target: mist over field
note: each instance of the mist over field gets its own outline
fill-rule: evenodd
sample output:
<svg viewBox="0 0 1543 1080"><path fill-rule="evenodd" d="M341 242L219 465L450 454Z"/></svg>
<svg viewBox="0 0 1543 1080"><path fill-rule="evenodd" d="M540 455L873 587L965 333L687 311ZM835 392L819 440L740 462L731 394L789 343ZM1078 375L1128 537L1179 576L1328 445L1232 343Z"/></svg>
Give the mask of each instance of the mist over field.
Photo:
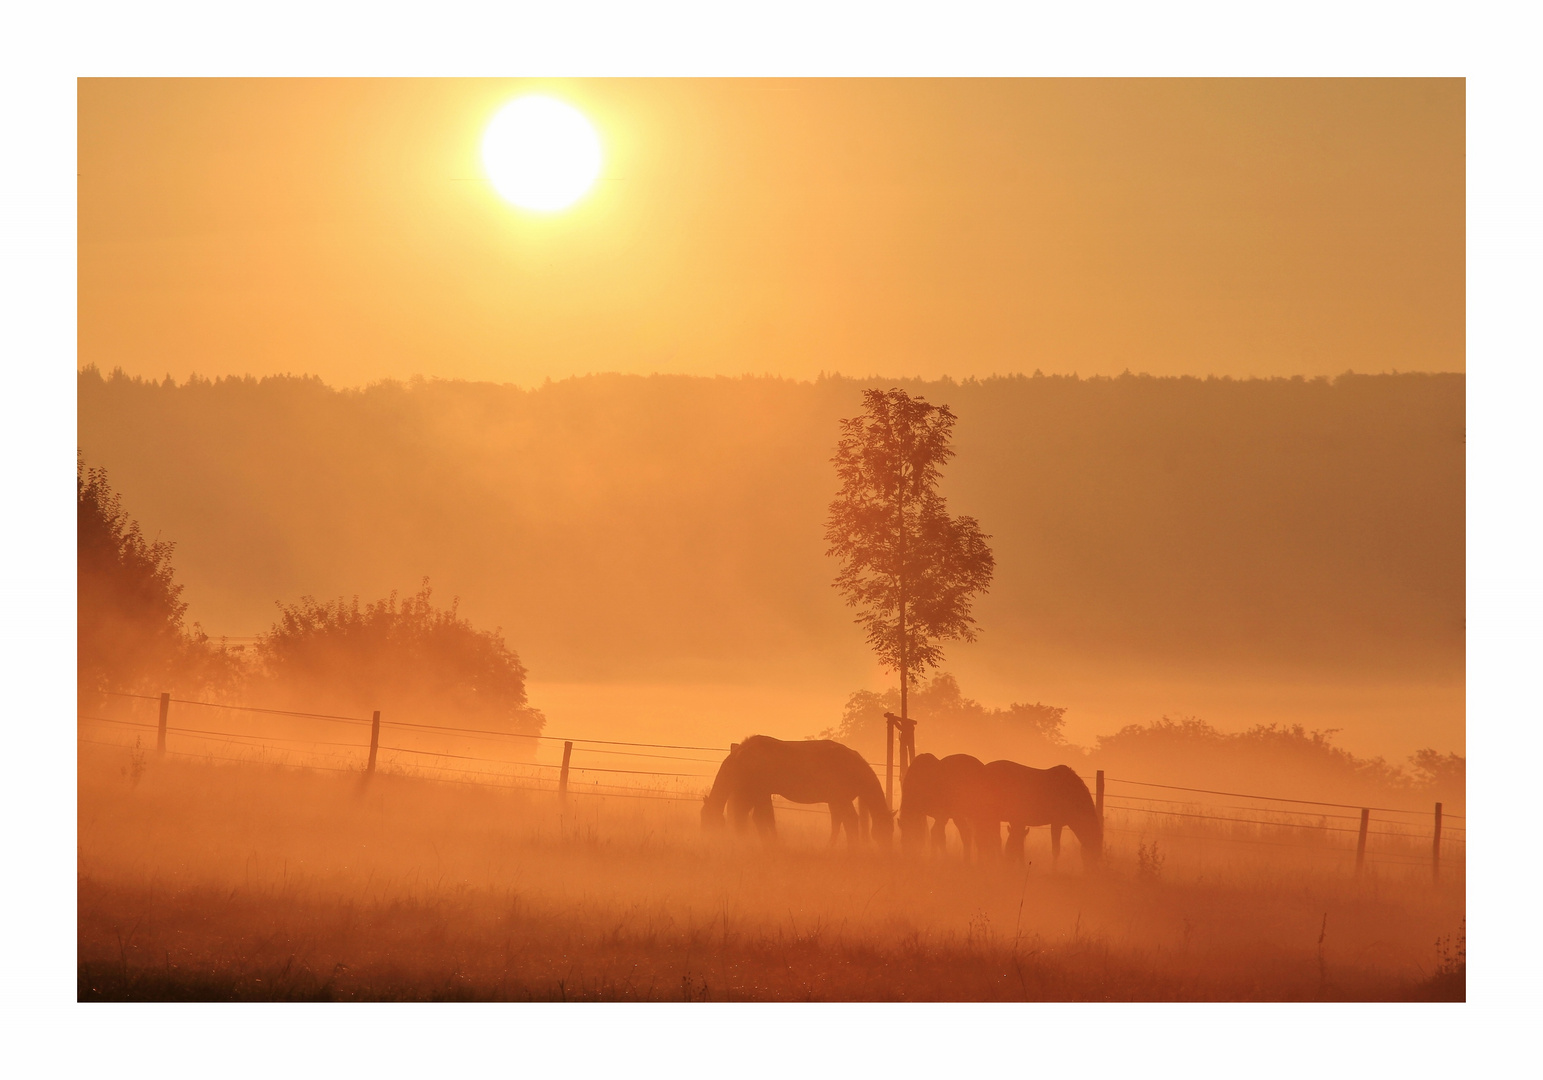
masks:
<svg viewBox="0 0 1543 1080"><path fill-rule="evenodd" d="M950 646L948 664L968 695L994 705L1037 700L1067 708L1067 730L1079 741L1164 715L1198 715L1226 731L1272 721L1338 729L1341 745L1398 759L1422 746L1463 750L1464 378L1460 375L1345 376L1332 380L1010 377L964 381L588 376L531 388L435 380L341 389L294 377L158 383L84 370L79 377L80 443L87 462L105 466L148 533L173 540L189 613L210 635L256 636L274 622L277 601L415 592L422 578L479 626L498 626L529 669L535 706L612 730L617 715L730 739L760 726L794 738L834 724L850 691L887 687L835 590L821 530L835 483L829 462L839 418L854 412L862 387L897 385L953 408L960 419L943 486L954 509L980 519L997 556L997 579L977 605L980 641Z"/></svg>
<svg viewBox="0 0 1543 1080"><path fill-rule="evenodd" d="M1457 1000L1465 992L1466 764L1463 747L1463 377L1426 375L1260 380L1014 378L901 385L957 412L955 455L942 476L949 507L989 532L996 577L975 609L981 631L910 688L916 742L893 772L886 716L907 711L834 590L826 544L835 433L875 381L596 376L532 389L426 380L341 391L302 377L158 383L80 372L79 999L922 1000ZM927 814L927 770L940 759L1060 778L1063 803ZM838 797L781 785L755 809L732 793L748 746L839 754L860 779Z"/></svg>
<svg viewBox="0 0 1543 1080"><path fill-rule="evenodd" d="M78 1000L1391 1001L1466 1000L1466 82L1457 79L124 79L81 79L77 91L76 971ZM1048 1037L1083 1069L1114 1065L1067 1033ZM1031 1069L1047 1050L1010 1025ZM1390 1041L1356 1030L1369 1061ZM1163 1054L1125 1039L1141 1069ZM578 1068L583 1046L544 1040ZM856 1060L891 1069L863 1040Z"/></svg>

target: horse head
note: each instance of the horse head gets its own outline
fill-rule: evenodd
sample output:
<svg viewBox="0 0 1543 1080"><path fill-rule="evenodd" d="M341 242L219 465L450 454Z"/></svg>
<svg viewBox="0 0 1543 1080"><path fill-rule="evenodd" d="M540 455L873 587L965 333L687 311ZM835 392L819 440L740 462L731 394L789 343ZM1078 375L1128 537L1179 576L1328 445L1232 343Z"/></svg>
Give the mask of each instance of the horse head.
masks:
<svg viewBox="0 0 1543 1080"><path fill-rule="evenodd" d="M930 806L935 797L936 771L941 763L935 755L929 753L917 756L911 763L902 781L902 800L897 817L903 851L919 851L925 849L929 833L927 818Z"/></svg>
<svg viewBox="0 0 1543 1080"><path fill-rule="evenodd" d="M874 841L886 849L892 845L895 826L895 817L894 812L882 808L872 814L871 819L871 830Z"/></svg>

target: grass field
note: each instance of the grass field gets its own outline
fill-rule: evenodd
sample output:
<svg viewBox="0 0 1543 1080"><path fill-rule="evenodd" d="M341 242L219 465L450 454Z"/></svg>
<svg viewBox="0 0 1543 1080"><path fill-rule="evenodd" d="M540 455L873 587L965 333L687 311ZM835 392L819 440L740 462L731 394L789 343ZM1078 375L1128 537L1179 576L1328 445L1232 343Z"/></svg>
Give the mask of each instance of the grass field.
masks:
<svg viewBox="0 0 1543 1080"><path fill-rule="evenodd" d="M78 995L81 1000L1461 1000L1465 993L1463 879L1455 874L1438 886L1419 873L1377 869L1357 882L1342 864L1283 848L1173 855L1142 869L1134 842L1112 841L1103 871L1085 875L1072 839L1053 872L1043 829L1031 833L1028 868L830 848L824 814L782 813L777 848L736 836L704 837L694 803L577 795L564 810L552 795L383 775L372 778L257 765L152 759L138 772L124 749L81 745L79 771L78 880Z"/></svg>

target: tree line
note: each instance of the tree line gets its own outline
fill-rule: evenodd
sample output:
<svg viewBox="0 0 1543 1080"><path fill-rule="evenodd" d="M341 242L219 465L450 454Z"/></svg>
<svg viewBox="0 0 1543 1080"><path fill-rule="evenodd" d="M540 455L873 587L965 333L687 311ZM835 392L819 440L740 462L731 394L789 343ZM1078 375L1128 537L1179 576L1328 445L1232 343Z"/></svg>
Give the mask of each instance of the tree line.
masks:
<svg viewBox="0 0 1543 1080"><path fill-rule="evenodd" d="M246 692L311 708L362 710L381 704L454 711L509 730L538 732L544 718L525 701L525 667L498 631L479 631L459 613L459 601L436 608L426 577L417 594L361 604L358 597L279 603L279 618L246 657L211 641L196 624L185 626L181 586L173 581L170 542L146 541L102 471L81 462L77 466L80 542L81 687L84 693L166 679L174 672L200 686L240 685ZM974 604L992 585L997 560L974 516L952 516L939 489L942 466L953 457L954 412L898 387L864 389L861 415L841 419L833 463L840 488L825 517L826 554L841 563L835 581L881 665L897 673L893 707L906 718L913 689L924 693L941 741L973 735L977 752L992 744L1070 751L1061 734L1063 710L1037 703L989 711L963 697L951 676L939 675L927 686L923 676L942 662L944 640L975 641ZM1148 761L1181 744L1183 764L1267 747L1275 759L1305 752L1319 771L1327 764L1385 785L1403 782L1403 774L1377 759L1362 761L1330 745L1329 734L1263 724L1241 734L1224 735L1200 721L1165 719L1146 728L1136 724L1099 741L1094 755L1114 758L1142 746ZM854 694L833 736L861 743L882 734L890 694ZM1428 749L1411 761L1434 784L1460 782L1463 760Z"/></svg>
<svg viewBox="0 0 1543 1080"><path fill-rule="evenodd" d="M975 650L1003 670L1023 657L1052 657L1057 667L1310 672L1323 679L1462 677L1464 593L1464 381L1461 375L1348 376L1330 380L1014 377L959 381L591 376L533 388L429 380L338 390L304 377L151 382L87 369L79 375L80 439L89 461L110 467L140 512L180 539L178 574L197 583L205 626L266 626L275 596L383 594L397 582L454 582L473 621L501 621L530 665L561 681L758 677L768 669L818 672L825 683L858 677L848 649L850 613L829 588L824 528L832 496L831 445L865 389L898 390L948 405L959 420L945 491L953 515L984 519L997 569L975 612L994 627Z"/></svg>
<svg viewBox="0 0 1543 1080"><path fill-rule="evenodd" d="M1335 744L1335 730L1312 730L1301 724L1255 724L1241 731L1225 732L1204 719L1186 715L1128 724L1083 746L1065 736L1066 708L1037 702L993 707L965 695L954 674L942 670L910 690L910 715L918 720L918 750L935 754L968 753L986 760L1004 758L1039 767L1068 763L1084 774L1102 768L1114 776L1201 787L1379 804L1400 798L1446 800L1451 807L1466 801L1466 758L1460 754L1423 748L1400 764L1379 756L1361 757ZM898 686L882 691L856 690L849 695L839 720L811 737L835 739L859 749L871 762L884 760L885 713L899 713Z"/></svg>

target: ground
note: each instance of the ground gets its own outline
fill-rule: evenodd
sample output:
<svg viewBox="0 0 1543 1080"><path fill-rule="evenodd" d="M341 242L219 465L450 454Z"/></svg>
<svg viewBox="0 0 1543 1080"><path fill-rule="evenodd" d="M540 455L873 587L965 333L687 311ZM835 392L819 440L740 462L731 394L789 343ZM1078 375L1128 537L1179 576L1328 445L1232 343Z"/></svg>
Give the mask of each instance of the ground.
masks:
<svg viewBox="0 0 1543 1080"><path fill-rule="evenodd" d="M78 995L85 1000L1348 1000L1463 999L1464 882L1388 871L1362 878L1286 852L1168 860L1143 875L1136 850L1113 845L1100 873L1084 873L1074 840L1053 871L1044 837L1032 838L1026 868L829 847L824 816L782 812L780 844L770 850L752 838L702 835L694 803L574 795L564 807L555 796L397 777L299 771L261 765L150 760L140 772L121 749L82 745L79 772Z"/></svg>

